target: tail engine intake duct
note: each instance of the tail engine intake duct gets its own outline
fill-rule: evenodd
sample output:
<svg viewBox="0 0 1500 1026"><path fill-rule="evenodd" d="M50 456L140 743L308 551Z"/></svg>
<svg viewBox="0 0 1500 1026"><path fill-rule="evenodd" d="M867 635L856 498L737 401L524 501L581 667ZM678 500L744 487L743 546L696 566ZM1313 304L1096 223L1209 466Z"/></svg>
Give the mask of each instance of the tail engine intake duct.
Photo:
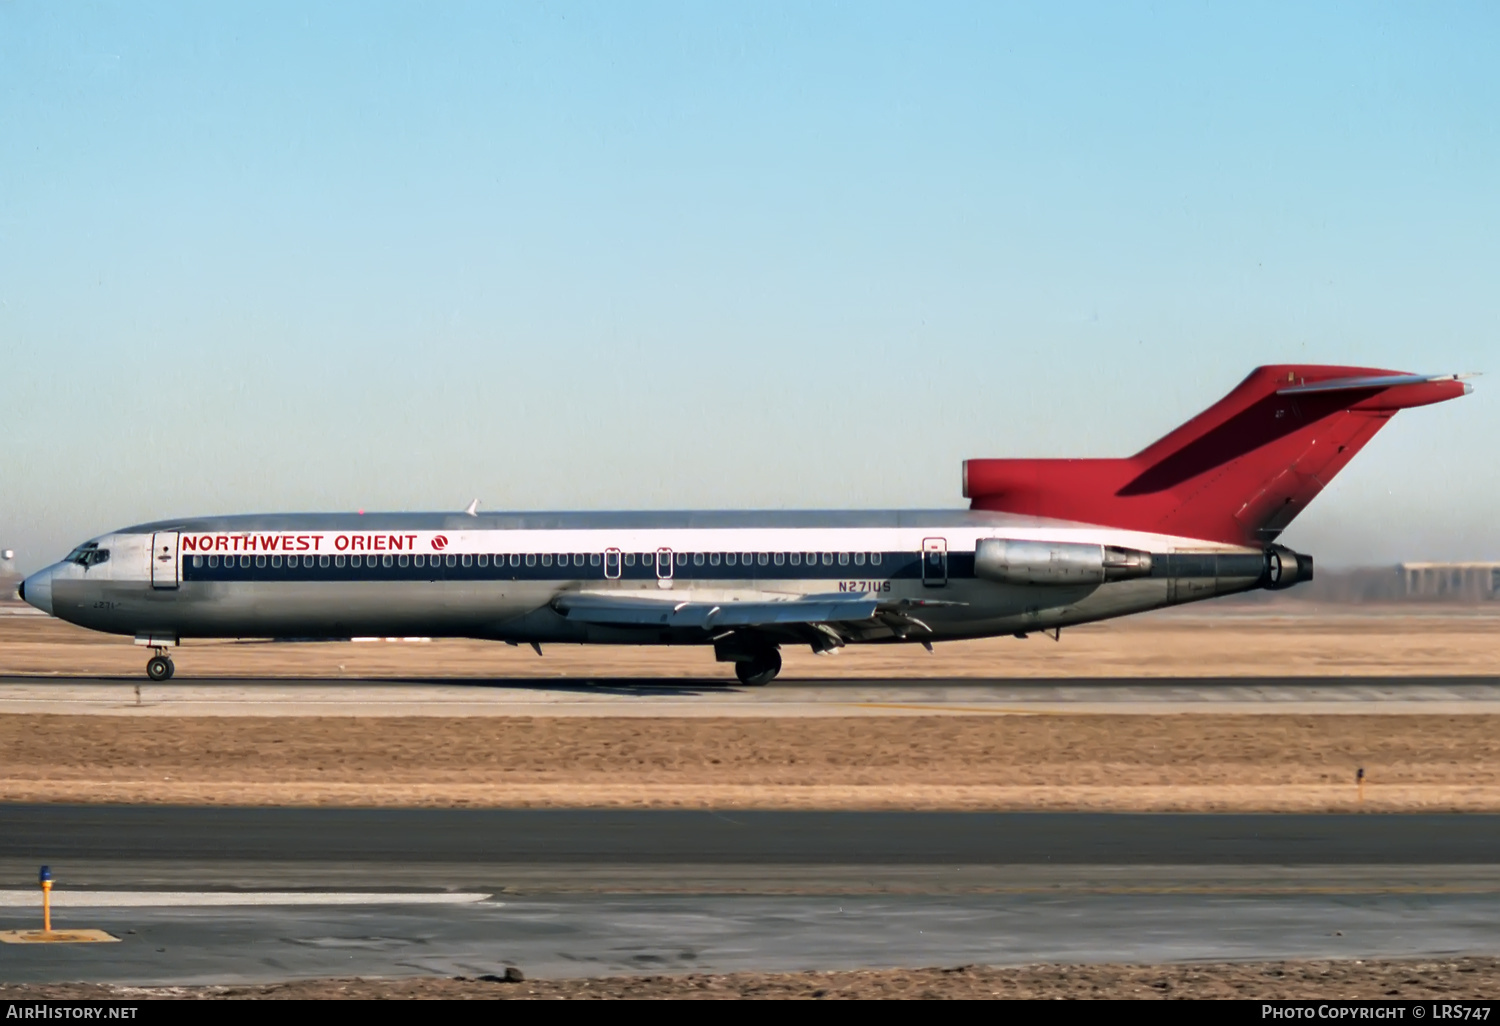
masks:
<svg viewBox="0 0 1500 1026"><path fill-rule="evenodd" d="M999 583L1023 585L1085 585L1150 576L1152 571L1152 554L1146 551L1096 544L998 539L982 539L976 545L975 572L978 577Z"/></svg>

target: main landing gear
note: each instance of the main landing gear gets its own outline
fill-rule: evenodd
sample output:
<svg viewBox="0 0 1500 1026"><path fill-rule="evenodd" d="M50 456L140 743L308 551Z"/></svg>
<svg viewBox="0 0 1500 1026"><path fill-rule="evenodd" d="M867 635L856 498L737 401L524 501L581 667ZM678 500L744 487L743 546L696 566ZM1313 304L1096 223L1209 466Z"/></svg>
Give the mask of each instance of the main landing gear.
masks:
<svg viewBox="0 0 1500 1026"><path fill-rule="evenodd" d="M749 686L765 686L775 679L782 667L782 661L778 650L774 646L757 652L751 658L735 662L735 674L742 684Z"/></svg>
<svg viewBox="0 0 1500 1026"><path fill-rule="evenodd" d="M157 654L148 661L146 669L147 675L152 681L160 682L171 678L176 670L173 662L164 650L158 650Z"/></svg>

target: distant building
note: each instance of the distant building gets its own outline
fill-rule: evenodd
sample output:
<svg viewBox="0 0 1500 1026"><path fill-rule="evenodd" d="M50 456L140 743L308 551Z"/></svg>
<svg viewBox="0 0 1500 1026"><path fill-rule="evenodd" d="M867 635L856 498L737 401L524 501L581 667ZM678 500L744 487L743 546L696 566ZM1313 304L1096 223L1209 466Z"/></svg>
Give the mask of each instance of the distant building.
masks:
<svg viewBox="0 0 1500 1026"><path fill-rule="evenodd" d="M20 581L20 575L17 569L15 559L15 551L11 549L2 549L0 553L0 602L17 600L15 590Z"/></svg>
<svg viewBox="0 0 1500 1026"><path fill-rule="evenodd" d="M1411 562L1400 564L1404 597L1422 599L1442 599L1450 601L1482 601L1500 598L1500 562Z"/></svg>
<svg viewBox="0 0 1500 1026"><path fill-rule="evenodd" d="M1410 562L1380 567L1321 569L1311 583L1283 592L1253 591L1222 600L1244 604L1278 604L1305 602L1328 604L1432 603L1461 604L1500 603L1500 562Z"/></svg>

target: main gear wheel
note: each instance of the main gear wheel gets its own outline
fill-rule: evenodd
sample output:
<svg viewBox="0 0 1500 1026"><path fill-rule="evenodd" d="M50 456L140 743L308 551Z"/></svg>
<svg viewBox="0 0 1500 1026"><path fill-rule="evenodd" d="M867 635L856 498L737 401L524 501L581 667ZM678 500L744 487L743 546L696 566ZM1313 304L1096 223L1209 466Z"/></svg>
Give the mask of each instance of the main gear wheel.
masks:
<svg viewBox="0 0 1500 1026"><path fill-rule="evenodd" d="M736 662L735 667L736 676L744 685L756 687L767 685L780 673L782 662L778 649L772 648L757 654L752 659Z"/></svg>

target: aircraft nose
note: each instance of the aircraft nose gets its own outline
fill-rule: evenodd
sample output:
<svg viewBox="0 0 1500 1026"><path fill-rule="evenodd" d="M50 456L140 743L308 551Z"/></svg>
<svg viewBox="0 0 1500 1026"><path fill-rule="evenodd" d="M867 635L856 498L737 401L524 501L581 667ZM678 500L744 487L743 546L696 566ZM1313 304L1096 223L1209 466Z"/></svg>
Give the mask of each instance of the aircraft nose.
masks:
<svg viewBox="0 0 1500 1026"><path fill-rule="evenodd" d="M34 607L52 616L52 570L48 568L24 579L18 590L21 598Z"/></svg>

